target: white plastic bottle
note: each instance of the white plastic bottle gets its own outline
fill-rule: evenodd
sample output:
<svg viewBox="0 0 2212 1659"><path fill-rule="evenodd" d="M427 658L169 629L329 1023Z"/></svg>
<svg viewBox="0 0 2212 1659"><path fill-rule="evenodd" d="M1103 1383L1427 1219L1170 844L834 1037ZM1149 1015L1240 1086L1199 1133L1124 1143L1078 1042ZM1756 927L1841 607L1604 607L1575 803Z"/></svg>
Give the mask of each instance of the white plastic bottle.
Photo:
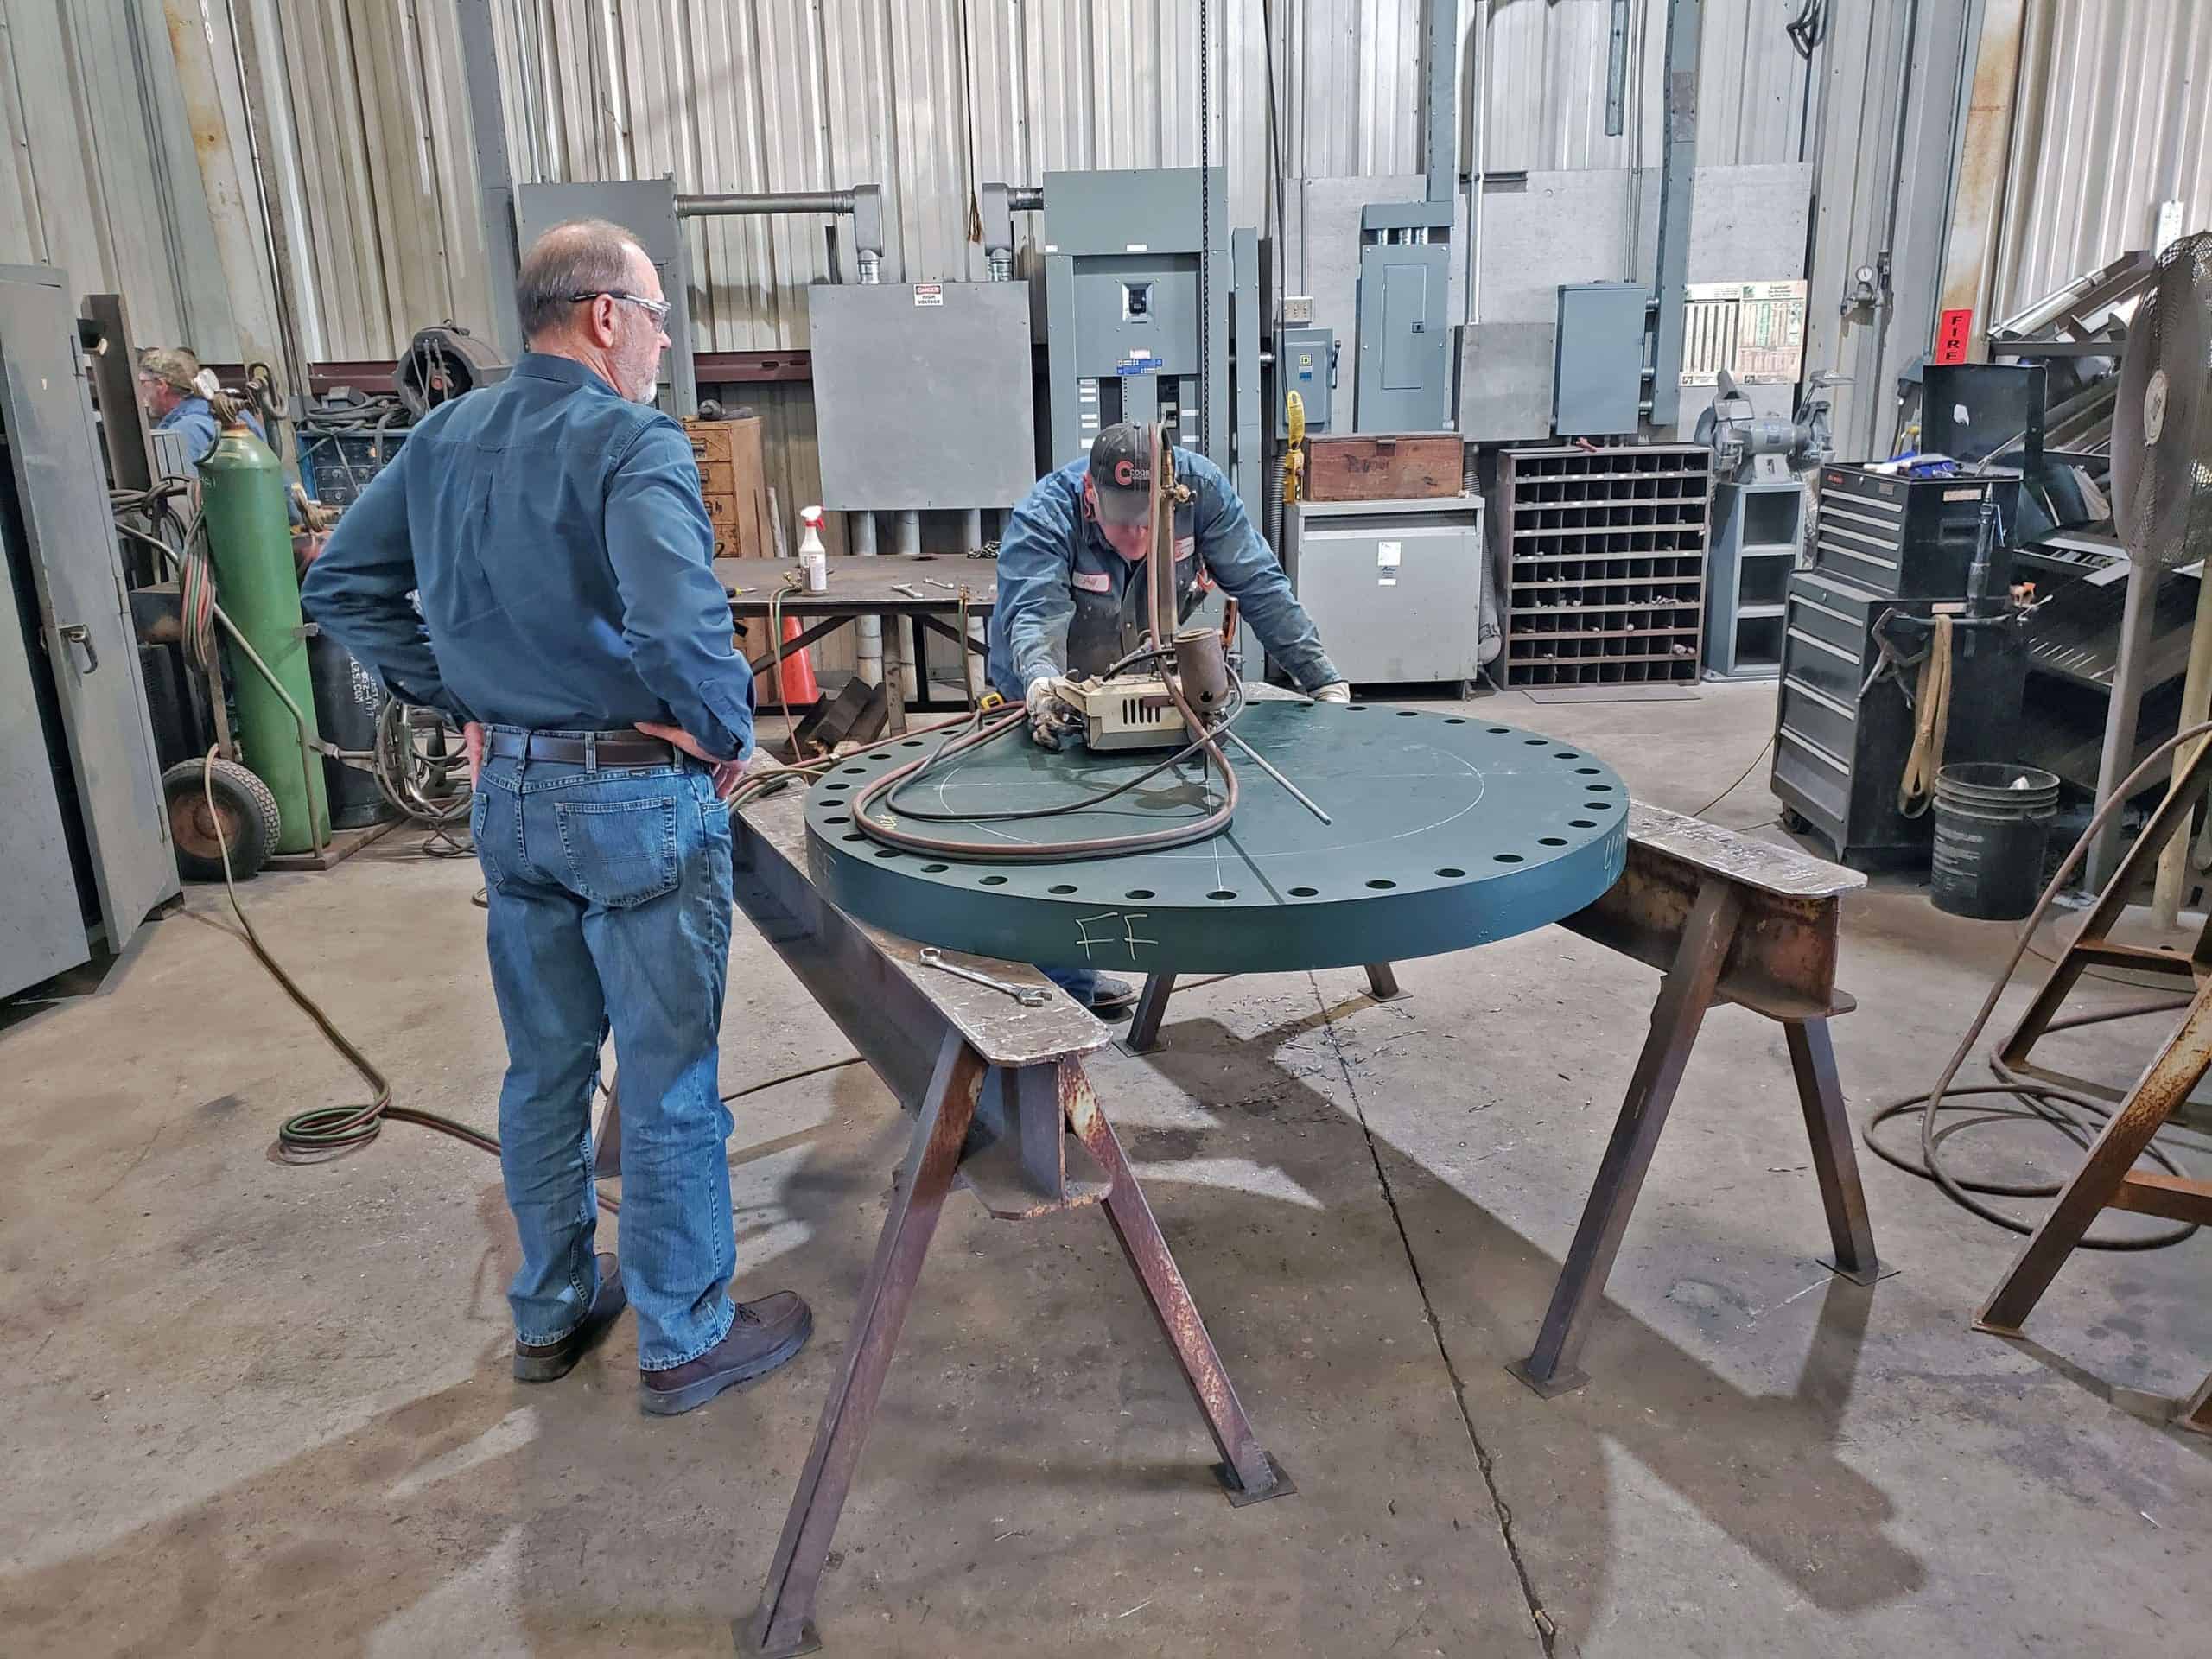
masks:
<svg viewBox="0 0 2212 1659"><path fill-rule="evenodd" d="M801 511L802 538L798 556L808 592L818 594L826 592L828 584L827 552L820 534L823 510L818 505L808 505Z"/></svg>

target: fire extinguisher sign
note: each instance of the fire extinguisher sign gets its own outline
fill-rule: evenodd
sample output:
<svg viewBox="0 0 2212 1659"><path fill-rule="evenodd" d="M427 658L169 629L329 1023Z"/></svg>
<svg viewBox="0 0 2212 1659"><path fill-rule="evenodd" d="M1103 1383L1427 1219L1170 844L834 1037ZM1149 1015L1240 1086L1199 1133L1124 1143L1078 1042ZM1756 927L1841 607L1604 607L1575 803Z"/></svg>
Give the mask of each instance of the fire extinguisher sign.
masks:
<svg viewBox="0 0 2212 1659"><path fill-rule="evenodd" d="M1935 352L1935 362L1944 365L1965 363L1968 356L1973 313L1969 308L1941 311Z"/></svg>

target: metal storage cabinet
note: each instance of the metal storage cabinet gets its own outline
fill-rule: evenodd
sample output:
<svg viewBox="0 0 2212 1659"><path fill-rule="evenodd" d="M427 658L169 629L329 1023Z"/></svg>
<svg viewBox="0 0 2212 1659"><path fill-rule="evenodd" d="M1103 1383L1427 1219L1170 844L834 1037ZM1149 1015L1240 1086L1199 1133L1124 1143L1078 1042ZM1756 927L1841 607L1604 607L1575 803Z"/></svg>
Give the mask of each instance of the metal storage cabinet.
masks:
<svg viewBox="0 0 2212 1659"><path fill-rule="evenodd" d="M1897 787L1912 743L1915 713L1894 675L1867 684L1881 661L1872 629L1885 611L1919 618L1964 611L1959 601L1894 599L1818 571L1796 573L1789 581L1771 787L1840 861L1861 868L1916 865L1924 861L1932 834L1932 813L1909 819L1897 810ZM2025 644L2018 629L1977 630L1972 650L1955 643L1949 728L1942 759L1946 761L2012 760L2025 679ZM1905 673L1916 691L1917 670Z"/></svg>
<svg viewBox="0 0 2212 1659"><path fill-rule="evenodd" d="M1474 494L1446 498L1293 504L1286 510L1284 556L1287 572L1340 674L1354 684L1472 680L1478 677L1481 600L1486 564L1482 532L1483 499Z"/></svg>
<svg viewBox="0 0 2212 1659"><path fill-rule="evenodd" d="M2020 474L1999 471L1917 480L1853 466L1822 467L1813 567L1880 594L1908 599L1963 596L1974 549L1980 505L1984 499L1996 500L2002 528L2010 531L2017 505ZM1989 592L2001 594L2010 583L2010 554L2002 534L1992 563Z"/></svg>
<svg viewBox="0 0 2212 1659"><path fill-rule="evenodd" d="M1802 493L1797 479L1719 485L1715 487L1713 544L1707 576L1704 662L1707 677L1719 679L1770 679L1779 674L1787 579L1794 571L1802 534Z"/></svg>

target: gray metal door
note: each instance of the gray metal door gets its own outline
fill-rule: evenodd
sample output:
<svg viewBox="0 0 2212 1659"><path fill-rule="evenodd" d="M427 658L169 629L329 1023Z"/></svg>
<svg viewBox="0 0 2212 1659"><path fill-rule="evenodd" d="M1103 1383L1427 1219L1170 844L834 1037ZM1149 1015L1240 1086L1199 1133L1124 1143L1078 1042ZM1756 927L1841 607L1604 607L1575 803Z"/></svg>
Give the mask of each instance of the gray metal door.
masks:
<svg viewBox="0 0 2212 1659"><path fill-rule="evenodd" d="M0 998L89 960L89 952L62 819L51 778L47 743L24 645L25 635L8 563L23 550L7 550L9 558L0 558L0 871L3 871L7 898L0 905Z"/></svg>
<svg viewBox="0 0 2212 1659"><path fill-rule="evenodd" d="M41 615L37 620L53 671L110 951L120 952L153 906L180 890L149 717L78 334L75 302L61 273L45 267L0 266L0 404Z"/></svg>

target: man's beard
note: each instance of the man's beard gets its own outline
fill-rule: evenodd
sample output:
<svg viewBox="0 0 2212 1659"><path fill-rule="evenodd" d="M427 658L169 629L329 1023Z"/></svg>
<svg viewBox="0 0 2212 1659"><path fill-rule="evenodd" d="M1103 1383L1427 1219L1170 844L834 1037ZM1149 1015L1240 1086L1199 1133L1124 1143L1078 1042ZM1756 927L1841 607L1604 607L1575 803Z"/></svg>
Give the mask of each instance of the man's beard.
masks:
<svg viewBox="0 0 2212 1659"><path fill-rule="evenodd" d="M648 355L640 352L640 359L633 360L627 351L626 343L626 352L619 365L623 377L619 390L626 400L643 404L653 404L658 392L660 352L657 343Z"/></svg>

